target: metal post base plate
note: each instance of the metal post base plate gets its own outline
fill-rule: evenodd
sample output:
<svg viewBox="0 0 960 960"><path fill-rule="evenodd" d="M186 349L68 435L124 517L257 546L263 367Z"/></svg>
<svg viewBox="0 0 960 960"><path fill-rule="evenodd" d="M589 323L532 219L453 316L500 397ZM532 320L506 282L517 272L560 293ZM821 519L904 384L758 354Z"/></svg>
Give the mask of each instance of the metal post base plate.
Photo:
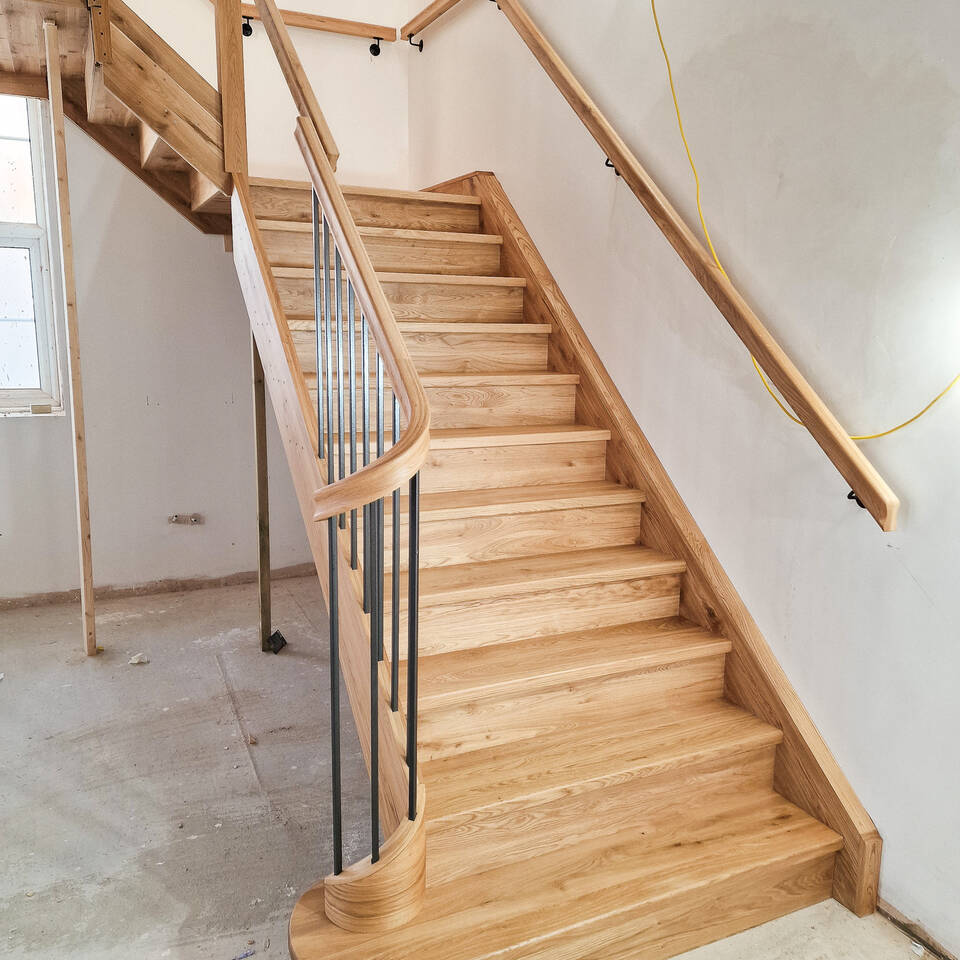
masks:
<svg viewBox="0 0 960 960"><path fill-rule="evenodd" d="M277 655L282 648L286 646L286 641L280 631L274 631L267 640L262 643L262 652L271 652Z"/></svg>

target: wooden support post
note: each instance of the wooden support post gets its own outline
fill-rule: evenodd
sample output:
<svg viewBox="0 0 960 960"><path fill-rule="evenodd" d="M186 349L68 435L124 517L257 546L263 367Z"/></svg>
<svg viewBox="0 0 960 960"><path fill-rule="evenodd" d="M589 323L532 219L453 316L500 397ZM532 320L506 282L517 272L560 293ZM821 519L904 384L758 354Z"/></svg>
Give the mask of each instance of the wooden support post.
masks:
<svg viewBox="0 0 960 960"><path fill-rule="evenodd" d="M110 28L110 17L109 0L88 0L91 18L91 29L95 64L112 63L112 40Z"/></svg>
<svg viewBox="0 0 960 960"><path fill-rule="evenodd" d="M255 337L251 334L257 489L259 614L261 651L277 653L286 643L281 633L272 631L271 583L269 528L269 502L265 380L263 368Z"/></svg>
<svg viewBox="0 0 960 960"><path fill-rule="evenodd" d="M43 27L56 179L56 189L61 241L61 276L68 352L71 404L81 578L81 604L85 653L91 657L97 654L93 585L92 555L81 369L68 177L67 172L60 53L57 25L51 21L45 21Z"/></svg>
<svg viewBox="0 0 960 960"><path fill-rule="evenodd" d="M222 104L222 119L224 142L224 165L227 173L247 174L247 143L244 68L241 27L241 0L215 0L216 40L217 52L218 83Z"/></svg>

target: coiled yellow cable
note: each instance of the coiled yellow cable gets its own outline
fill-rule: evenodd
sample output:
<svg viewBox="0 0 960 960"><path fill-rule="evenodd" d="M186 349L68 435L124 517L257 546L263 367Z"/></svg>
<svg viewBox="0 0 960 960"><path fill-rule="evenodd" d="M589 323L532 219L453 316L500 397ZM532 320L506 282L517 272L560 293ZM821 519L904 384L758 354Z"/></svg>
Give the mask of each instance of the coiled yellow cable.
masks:
<svg viewBox="0 0 960 960"><path fill-rule="evenodd" d="M665 62L679 130L694 178L696 187L696 205L702 229L714 261L724 277L729 278L717 254L708 229L702 207L700 179L684 129L670 61L663 37L656 7L656 0L651 0L651 9L662 54ZM960 379L960 372L954 379L918 413L894 427L880 432L862 435L851 435L851 439L856 441L881 438L893 434L916 421L928 411L954 387ZM774 391L755 358L751 356L754 367L769 394L787 417L795 423L802 425L802 421L792 413Z"/></svg>

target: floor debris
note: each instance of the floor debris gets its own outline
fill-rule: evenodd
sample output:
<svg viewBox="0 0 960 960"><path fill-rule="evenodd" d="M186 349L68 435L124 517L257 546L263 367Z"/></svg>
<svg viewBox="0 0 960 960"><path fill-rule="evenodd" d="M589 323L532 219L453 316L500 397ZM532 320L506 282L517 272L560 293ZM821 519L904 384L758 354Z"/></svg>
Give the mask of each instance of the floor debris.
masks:
<svg viewBox="0 0 960 960"><path fill-rule="evenodd" d="M128 664L133 665L142 665L149 664L150 660L142 653L137 653L129 659Z"/></svg>

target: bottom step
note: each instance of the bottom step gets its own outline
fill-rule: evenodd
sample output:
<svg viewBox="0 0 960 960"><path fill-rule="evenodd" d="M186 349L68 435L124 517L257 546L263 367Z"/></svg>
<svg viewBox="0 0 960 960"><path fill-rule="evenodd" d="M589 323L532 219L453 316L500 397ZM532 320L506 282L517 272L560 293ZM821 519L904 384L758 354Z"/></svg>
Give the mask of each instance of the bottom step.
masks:
<svg viewBox="0 0 960 960"><path fill-rule="evenodd" d="M315 888L300 901L290 921L290 948L295 960L486 960L640 960L669 957L830 897L834 857L842 842L837 835L779 796L766 793L745 797L732 807L684 803L653 821L629 824L613 835L594 837L585 829L579 843L485 871L483 859L474 858L474 872L449 883L428 884L426 904L416 921L399 930L368 936L345 933L322 916L322 888ZM538 827L533 816L526 829L534 834ZM489 840L495 846L499 837L494 829Z"/></svg>

